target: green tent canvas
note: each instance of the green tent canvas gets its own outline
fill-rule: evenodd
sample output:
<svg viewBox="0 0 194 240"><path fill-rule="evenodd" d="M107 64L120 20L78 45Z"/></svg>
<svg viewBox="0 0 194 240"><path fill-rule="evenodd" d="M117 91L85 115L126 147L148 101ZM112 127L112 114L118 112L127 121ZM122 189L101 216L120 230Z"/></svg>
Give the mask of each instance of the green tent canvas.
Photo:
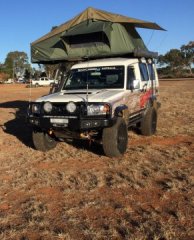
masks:
<svg viewBox="0 0 194 240"><path fill-rule="evenodd" d="M153 56L153 53L149 52L140 36L136 30L136 27L146 28L160 30L164 30L157 24L110 13L92 8L89 8L68 22L63 24L34 42L31 45L31 55L33 63L55 63L61 61L73 61L77 60L97 58L129 55L140 56Z"/></svg>

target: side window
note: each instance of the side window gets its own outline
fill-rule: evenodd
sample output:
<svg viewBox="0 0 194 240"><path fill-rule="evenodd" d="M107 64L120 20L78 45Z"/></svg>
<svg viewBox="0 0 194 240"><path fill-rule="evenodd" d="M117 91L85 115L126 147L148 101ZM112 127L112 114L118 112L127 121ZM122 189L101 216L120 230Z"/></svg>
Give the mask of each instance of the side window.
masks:
<svg viewBox="0 0 194 240"><path fill-rule="evenodd" d="M141 80L144 81L149 81L149 77L146 63L139 63L140 72L141 76Z"/></svg>
<svg viewBox="0 0 194 240"><path fill-rule="evenodd" d="M134 87L133 84L134 79L135 81L135 75L134 68L130 66L129 66L127 70L127 89L130 89Z"/></svg>
<svg viewBox="0 0 194 240"><path fill-rule="evenodd" d="M153 66L153 64L148 64L148 68L150 79L151 80L155 80L155 74Z"/></svg>

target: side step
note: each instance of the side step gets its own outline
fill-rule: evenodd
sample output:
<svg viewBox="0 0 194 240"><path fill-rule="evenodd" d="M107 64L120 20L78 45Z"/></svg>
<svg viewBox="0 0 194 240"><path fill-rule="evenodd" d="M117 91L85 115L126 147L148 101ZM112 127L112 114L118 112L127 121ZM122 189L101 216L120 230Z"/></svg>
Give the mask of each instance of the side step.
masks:
<svg viewBox="0 0 194 240"><path fill-rule="evenodd" d="M141 122L142 118L143 118L143 114L142 113L138 113L140 114L134 115L129 117L128 127L130 127L134 125L139 122Z"/></svg>

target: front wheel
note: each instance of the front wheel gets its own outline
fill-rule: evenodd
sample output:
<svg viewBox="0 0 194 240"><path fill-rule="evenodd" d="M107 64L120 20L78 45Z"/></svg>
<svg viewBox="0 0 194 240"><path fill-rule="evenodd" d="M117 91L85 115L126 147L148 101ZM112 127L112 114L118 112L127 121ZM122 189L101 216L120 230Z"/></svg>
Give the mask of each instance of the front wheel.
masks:
<svg viewBox="0 0 194 240"><path fill-rule="evenodd" d="M125 152L127 147L128 141L128 135L127 126L124 119L122 118L118 118L116 122L116 124L109 128L104 128L103 131L102 137L103 149L106 156L111 157L117 157L122 156Z"/></svg>
<svg viewBox="0 0 194 240"><path fill-rule="evenodd" d="M39 129L33 129L32 136L33 143L36 149L44 152L48 151L56 147L57 143L56 140L47 133L42 131Z"/></svg>

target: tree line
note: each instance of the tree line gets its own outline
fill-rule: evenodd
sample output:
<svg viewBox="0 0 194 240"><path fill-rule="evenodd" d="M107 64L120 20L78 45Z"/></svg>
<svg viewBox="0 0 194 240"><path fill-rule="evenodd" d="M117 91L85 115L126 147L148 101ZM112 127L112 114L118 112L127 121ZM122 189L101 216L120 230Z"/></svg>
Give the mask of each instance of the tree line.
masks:
<svg viewBox="0 0 194 240"><path fill-rule="evenodd" d="M29 62L28 56L26 52L12 51L14 52L9 52L6 57L4 63L0 63L0 81L4 81L10 78L16 80L20 78L22 78L26 80L34 78L35 79L40 77L44 77L46 76L50 78L54 78L56 74L56 73L59 68L61 64L48 64L42 65L44 64L40 64L36 65L39 67L33 68L32 66Z"/></svg>
<svg viewBox="0 0 194 240"><path fill-rule="evenodd" d="M158 60L157 58L159 78L167 78L188 77L194 77L194 41L190 41L187 45L182 45L180 49L172 49L165 54L163 55L159 55Z"/></svg>

